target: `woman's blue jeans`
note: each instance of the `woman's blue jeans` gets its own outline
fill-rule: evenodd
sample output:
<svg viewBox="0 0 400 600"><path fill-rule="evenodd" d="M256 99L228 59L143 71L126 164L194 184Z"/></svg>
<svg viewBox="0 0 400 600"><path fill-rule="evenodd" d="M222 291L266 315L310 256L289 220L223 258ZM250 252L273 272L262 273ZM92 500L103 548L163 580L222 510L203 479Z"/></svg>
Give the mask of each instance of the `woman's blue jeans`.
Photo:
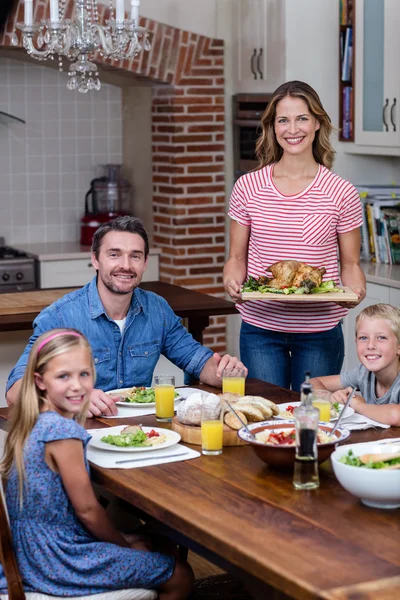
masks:
<svg viewBox="0 0 400 600"><path fill-rule="evenodd" d="M306 371L310 371L312 377L340 374L344 356L344 341L341 323L330 330L312 333L292 333L267 330L242 322L240 340L240 354L241 360L249 370L248 377L257 378L278 385L287 389L300 390L300 385L304 380Z"/></svg>

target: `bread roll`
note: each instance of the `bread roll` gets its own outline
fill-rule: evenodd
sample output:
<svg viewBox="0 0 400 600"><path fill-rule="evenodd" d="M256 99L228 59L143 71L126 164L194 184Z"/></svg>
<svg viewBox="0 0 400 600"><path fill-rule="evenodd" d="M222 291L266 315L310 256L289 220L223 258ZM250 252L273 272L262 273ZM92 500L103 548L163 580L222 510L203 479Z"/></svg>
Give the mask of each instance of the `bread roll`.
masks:
<svg viewBox="0 0 400 600"><path fill-rule="evenodd" d="M231 404L238 401L238 400L242 398L243 397L239 395L241 394L229 392L224 392L226 393L219 394L219 396L221 400L225 400L229 402Z"/></svg>
<svg viewBox="0 0 400 600"><path fill-rule="evenodd" d="M224 418L224 422L231 428L235 430L238 430L243 427L243 425L240 421L240 420L236 417L237 416L230 411L225 414ZM239 416L243 421L243 423L247 425L248 422L246 416L240 411L236 411Z"/></svg>
<svg viewBox="0 0 400 600"><path fill-rule="evenodd" d="M258 406L254 405L250 403L244 403L238 402L235 406L235 410L237 409L245 415L250 422L256 422L264 420L263 414Z"/></svg>
<svg viewBox="0 0 400 600"><path fill-rule="evenodd" d="M246 396L242 399L248 398L251 403L260 404L271 410L273 415L278 415L279 413L279 409L277 405L273 402L267 399L260 396Z"/></svg>
<svg viewBox="0 0 400 600"><path fill-rule="evenodd" d="M271 407L264 403L256 397L252 396L245 396L235 404L240 411L241 404L250 404L255 407L256 407L261 411L262 415L262 420L268 419L272 417L273 412Z"/></svg>

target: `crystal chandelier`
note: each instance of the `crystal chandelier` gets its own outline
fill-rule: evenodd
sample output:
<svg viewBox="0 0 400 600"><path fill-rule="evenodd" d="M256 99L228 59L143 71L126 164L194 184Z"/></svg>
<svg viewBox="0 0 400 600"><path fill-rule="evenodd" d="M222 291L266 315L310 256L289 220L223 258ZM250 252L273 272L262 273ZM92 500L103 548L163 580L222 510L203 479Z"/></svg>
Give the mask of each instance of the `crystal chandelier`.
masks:
<svg viewBox="0 0 400 600"><path fill-rule="evenodd" d="M143 49L149 51L151 47L147 30L139 25L139 12L140 0L131 0L131 13L129 19L125 19L125 0L116 0L116 10L114 11L113 0L110 0L110 18L104 26L99 23L98 6L97 0L75 0L76 7L74 19L65 19L66 0L50 0L50 19L43 19L38 23L33 24L33 0L24 0L24 22L18 22L15 27L22 32L22 43L28 54L39 60L58 58L60 71L63 71L62 62L64 57L70 62L67 87L72 90L76 89L83 94L91 90L99 90L101 85L96 64L92 62L96 52L105 57L116 61L134 58ZM15 29L11 40L14 47L20 43Z"/></svg>

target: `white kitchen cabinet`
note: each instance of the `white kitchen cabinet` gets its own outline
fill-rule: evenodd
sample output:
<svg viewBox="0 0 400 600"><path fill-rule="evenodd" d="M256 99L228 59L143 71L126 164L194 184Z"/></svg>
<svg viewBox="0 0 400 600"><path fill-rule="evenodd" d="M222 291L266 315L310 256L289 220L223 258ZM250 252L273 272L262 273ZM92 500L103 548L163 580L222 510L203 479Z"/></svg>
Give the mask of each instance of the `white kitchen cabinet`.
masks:
<svg viewBox="0 0 400 600"><path fill-rule="evenodd" d="M284 81L285 73L284 3L280 0L232 0L234 12L234 33L233 37L236 54L235 61L235 92L241 93L271 92Z"/></svg>
<svg viewBox="0 0 400 600"><path fill-rule="evenodd" d="M90 258L86 257L87 258L48 260L39 262L39 289L73 287L80 287L91 281L95 274ZM148 258L148 265L143 277L143 281L155 281L159 279L159 258L158 254L150 254Z"/></svg>
<svg viewBox="0 0 400 600"><path fill-rule="evenodd" d="M355 322L358 315L362 310L368 306L379 303L388 303L396 305L400 304L400 289L392 288L382 285L367 283L367 294L363 301L356 307L350 310L343 323L343 329L345 344L345 357L342 370L347 371L353 368L359 364L356 350L355 339Z"/></svg>
<svg viewBox="0 0 400 600"><path fill-rule="evenodd" d="M400 71L398 63L400 52L400 2L396 0L357 0L355 4L355 96L356 100L355 117L355 146L381 147L383 155L388 147L388 153L393 154L393 149L397 147L400 151Z"/></svg>
<svg viewBox="0 0 400 600"><path fill-rule="evenodd" d="M394 306L398 308L400 308L400 289L396 288L389 288L389 303Z"/></svg>

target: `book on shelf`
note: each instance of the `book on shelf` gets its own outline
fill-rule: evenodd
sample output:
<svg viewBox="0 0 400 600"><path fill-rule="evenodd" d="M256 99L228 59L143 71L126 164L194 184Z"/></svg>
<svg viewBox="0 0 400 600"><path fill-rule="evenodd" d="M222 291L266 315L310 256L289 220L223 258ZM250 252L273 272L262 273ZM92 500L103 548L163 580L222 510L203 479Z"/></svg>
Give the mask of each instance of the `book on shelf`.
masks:
<svg viewBox="0 0 400 600"><path fill-rule="evenodd" d="M361 249L361 257L365 260L372 259L377 263L396 264L400 264L400 199L395 199L387 197L379 199L370 197L363 199L363 223L361 229L361 236L362 240Z"/></svg>
<svg viewBox="0 0 400 600"><path fill-rule="evenodd" d="M400 264L400 208L385 208L387 207L381 209L384 221L385 237L389 254L389 264Z"/></svg>
<svg viewBox="0 0 400 600"><path fill-rule="evenodd" d="M340 0L339 6L340 16L340 25L344 26L352 24L353 20L353 4L354 0Z"/></svg>
<svg viewBox="0 0 400 600"><path fill-rule="evenodd" d="M352 73L353 51L353 41L352 43L353 36L352 31L353 33L352 27L348 27L345 32L344 40L343 55L341 62L341 80L344 82L352 82ZM343 39L341 35L341 44Z"/></svg>
<svg viewBox="0 0 400 600"><path fill-rule="evenodd" d="M352 139L353 133L353 88L349 86L345 86L342 91L343 96L342 101L342 128L341 137L347 140Z"/></svg>

